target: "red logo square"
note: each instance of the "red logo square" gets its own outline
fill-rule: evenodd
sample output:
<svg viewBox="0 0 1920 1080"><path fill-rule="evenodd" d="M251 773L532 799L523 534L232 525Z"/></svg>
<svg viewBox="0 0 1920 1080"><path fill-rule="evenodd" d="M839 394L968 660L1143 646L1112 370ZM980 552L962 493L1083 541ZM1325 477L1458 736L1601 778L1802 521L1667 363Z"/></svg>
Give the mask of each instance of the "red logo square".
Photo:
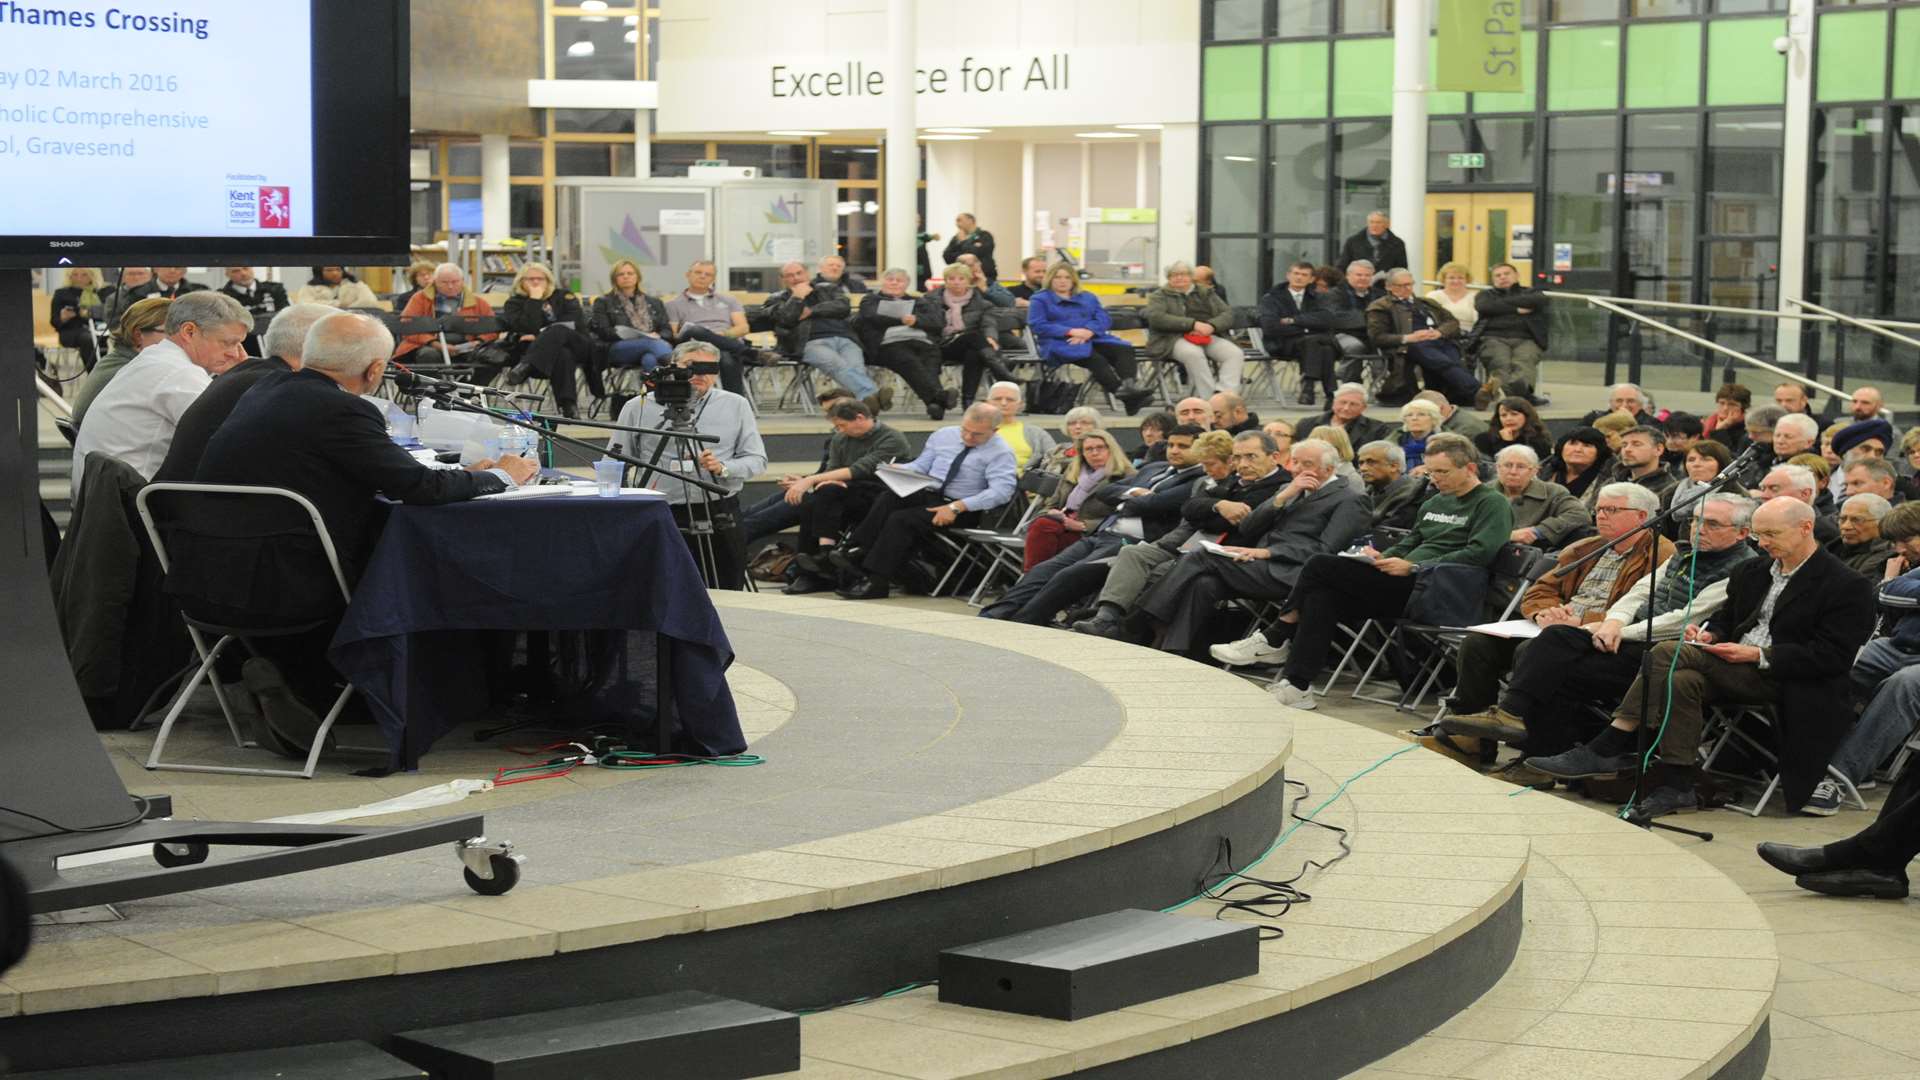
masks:
<svg viewBox="0 0 1920 1080"><path fill-rule="evenodd" d="M284 186L264 187L258 188L258 219L259 227L273 229L290 229L291 217L290 188Z"/></svg>

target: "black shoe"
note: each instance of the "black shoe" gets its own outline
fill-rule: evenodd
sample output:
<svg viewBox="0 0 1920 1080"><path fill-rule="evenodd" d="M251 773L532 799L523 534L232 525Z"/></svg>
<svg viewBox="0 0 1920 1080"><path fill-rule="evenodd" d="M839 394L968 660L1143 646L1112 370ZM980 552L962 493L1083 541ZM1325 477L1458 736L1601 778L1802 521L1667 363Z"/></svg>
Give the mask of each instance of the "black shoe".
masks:
<svg viewBox="0 0 1920 1080"><path fill-rule="evenodd" d="M1088 619L1073 623L1070 628L1073 632L1117 640L1126 640L1126 632L1123 618L1114 615L1109 611L1103 609Z"/></svg>
<svg viewBox="0 0 1920 1080"><path fill-rule="evenodd" d="M271 661L261 657L255 657L246 661L242 668L243 685L259 700L271 736L269 748L286 757L304 760L322 723L322 718L297 697L286 684L280 671ZM327 748L331 748L334 741L330 732L327 739Z"/></svg>
<svg viewBox="0 0 1920 1080"><path fill-rule="evenodd" d="M826 554L813 552L796 554L794 564L806 573L830 580L837 576L836 567Z"/></svg>
<svg viewBox="0 0 1920 1080"><path fill-rule="evenodd" d="M1826 872L1834 869L1821 846L1799 847L1773 842L1760 842L1756 847L1756 852L1762 861L1784 873L1796 876Z"/></svg>
<svg viewBox="0 0 1920 1080"><path fill-rule="evenodd" d="M927 415L930 420L939 421L944 419L946 412L946 406L938 402L930 403L926 406Z"/></svg>
<svg viewBox="0 0 1920 1080"><path fill-rule="evenodd" d="M835 586L831 579L806 572L799 572L781 591L788 595L802 595L833 590Z"/></svg>
<svg viewBox="0 0 1920 1080"><path fill-rule="evenodd" d="M958 406L961 400L960 392L954 388L946 388L943 393L944 403L945 408L951 409Z"/></svg>
<svg viewBox="0 0 1920 1080"><path fill-rule="evenodd" d="M579 415L576 402L559 402L558 409L563 418L572 419L577 419Z"/></svg>
<svg viewBox="0 0 1920 1080"><path fill-rule="evenodd" d="M836 594L844 599L857 600L886 599L890 594L890 588L884 581L863 575L851 585L836 590Z"/></svg>
<svg viewBox="0 0 1920 1080"><path fill-rule="evenodd" d="M1904 875L1880 870L1854 868L1831 870L1800 875L1795 878L1795 884L1809 891L1832 896L1902 899L1908 896L1909 884Z"/></svg>
<svg viewBox="0 0 1920 1080"><path fill-rule="evenodd" d="M1634 766L1634 754L1630 752L1617 755L1603 755L1595 751L1591 745L1584 744L1560 754L1529 759L1532 766L1539 771L1559 779L1579 779L1613 775L1623 771L1630 771Z"/></svg>
<svg viewBox="0 0 1920 1080"><path fill-rule="evenodd" d="M1537 407L1543 407L1551 405L1551 399L1548 395L1536 393L1528 393L1528 397L1531 403Z"/></svg>
<svg viewBox="0 0 1920 1080"><path fill-rule="evenodd" d="M830 567L827 571L827 576L835 576L836 572L857 578L866 576L860 562L864 553L844 545L837 545L825 555Z"/></svg>
<svg viewBox="0 0 1920 1080"><path fill-rule="evenodd" d="M1691 813L1700 809L1696 791L1690 786L1663 786L1645 792L1634 803L1629 813L1628 820L1639 823L1678 813Z"/></svg>
<svg viewBox="0 0 1920 1080"><path fill-rule="evenodd" d="M1307 407L1314 406L1317 402L1315 390L1312 385L1303 383L1298 393L1296 401L1299 406Z"/></svg>
<svg viewBox="0 0 1920 1080"><path fill-rule="evenodd" d="M1123 386L1115 395L1126 409L1127 415L1131 416L1135 415L1154 398L1154 390L1142 388L1127 389Z"/></svg>
<svg viewBox="0 0 1920 1080"><path fill-rule="evenodd" d="M513 366L506 374L506 382L513 384L520 384L525 382L533 375L534 371L530 364L522 362Z"/></svg>

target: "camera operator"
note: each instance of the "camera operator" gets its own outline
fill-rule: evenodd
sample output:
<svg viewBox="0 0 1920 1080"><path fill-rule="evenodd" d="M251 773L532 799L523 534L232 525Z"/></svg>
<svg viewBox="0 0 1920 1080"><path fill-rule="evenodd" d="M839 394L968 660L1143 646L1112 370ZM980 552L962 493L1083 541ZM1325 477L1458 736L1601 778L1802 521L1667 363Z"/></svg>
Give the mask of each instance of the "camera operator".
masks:
<svg viewBox="0 0 1920 1080"><path fill-rule="evenodd" d="M713 570L707 581L709 588L742 589L747 558L738 497L746 481L767 469L766 452L750 406L744 397L719 388L719 351L704 341L687 341L674 348L670 366L657 369L649 378L650 393L625 405L617 421L622 427L670 428L719 437L719 443L670 443L661 455L660 466L667 473L696 475L728 489L724 498L667 476L643 473L637 482L663 491L696 563L705 570L702 548L696 538L696 524L710 520ZM608 450L650 461L662 436L614 431Z"/></svg>

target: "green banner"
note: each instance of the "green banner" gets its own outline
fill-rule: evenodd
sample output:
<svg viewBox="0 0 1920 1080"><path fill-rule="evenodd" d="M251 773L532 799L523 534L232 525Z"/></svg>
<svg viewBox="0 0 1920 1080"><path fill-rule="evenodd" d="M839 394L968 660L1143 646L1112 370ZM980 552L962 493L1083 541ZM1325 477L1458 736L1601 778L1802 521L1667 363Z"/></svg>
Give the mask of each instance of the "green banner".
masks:
<svg viewBox="0 0 1920 1080"><path fill-rule="evenodd" d="M1521 0L1439 0L1436 89L1450 91L1516 92L1523 90Z"/></svg>

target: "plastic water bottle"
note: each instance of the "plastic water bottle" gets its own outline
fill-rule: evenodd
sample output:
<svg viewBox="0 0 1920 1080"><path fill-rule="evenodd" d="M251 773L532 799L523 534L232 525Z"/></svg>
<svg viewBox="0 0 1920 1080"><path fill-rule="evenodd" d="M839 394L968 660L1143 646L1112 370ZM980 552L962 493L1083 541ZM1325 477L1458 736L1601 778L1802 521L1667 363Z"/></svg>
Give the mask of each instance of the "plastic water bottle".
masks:
<svg viewBox="0 0 1920 1080"><path fill-rule="evenodd" d="M540 437L533 431L526 427L510 425L508 429L505 452L517 454L531 460L535 460L538 454ZM524 424L529 424L533 422L531 414L522 408L515 412L514 418Z"/></svg>

